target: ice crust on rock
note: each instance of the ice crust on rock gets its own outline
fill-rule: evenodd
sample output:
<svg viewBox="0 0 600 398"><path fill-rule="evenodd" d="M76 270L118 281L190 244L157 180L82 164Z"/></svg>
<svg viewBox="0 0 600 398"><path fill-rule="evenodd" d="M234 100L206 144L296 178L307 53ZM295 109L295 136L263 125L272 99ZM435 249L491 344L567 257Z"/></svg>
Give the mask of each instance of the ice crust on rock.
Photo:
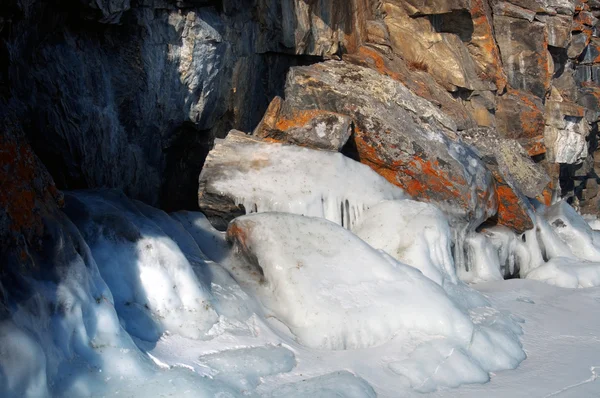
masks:
<svg viewBox="0 0 600 398"><path fill-rule="evenodd" d="M283 213L263 213L241 217L233 221L227 235L236 245L241 257L248 260L244 263L232 265L229 270L239 283L253 292L270 312L290 328L300 342L310 347L329 349L353 349L380 345L388 341L400 331L449 336L463 343L469 342L474 329L468 317L453 305L442 289L415 269L400 263L374 249L348 231L327 220Z"/></svg>
<svg viewBox="0 0 600 398"><path fill-rule="evenodd" d="M232 132L225 140L217 140L216 146L220 148L209 155L207 162L211 167L205 166L200 176L201 194L214 193L231 198L238 204L243 205L247 213L277 211L324 218L349 228L355 224L364 210L384 200L402 199L406 196L403 190L391 184L367 166L346 157L339 153L315 150L290 145L270 144L241 137L240 133Z"/></svg>

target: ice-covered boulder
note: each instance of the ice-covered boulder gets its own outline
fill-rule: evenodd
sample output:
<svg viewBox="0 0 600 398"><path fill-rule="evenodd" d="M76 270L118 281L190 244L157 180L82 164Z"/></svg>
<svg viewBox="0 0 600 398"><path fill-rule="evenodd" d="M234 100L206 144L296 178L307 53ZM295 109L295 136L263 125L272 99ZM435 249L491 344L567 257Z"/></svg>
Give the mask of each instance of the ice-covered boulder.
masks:
<svg viewBox="0 0 600 398"><path fill-rule="evenodd" d="M233 130L224 140L217 140L214 148L209 154L199 179L199 206L213 224L220 229L225 229L230 220L245 213L272 211L279 211L325 218L350 228L365 209L384 200L398 199L405 197L403 190L392 185L368 167L338 153L265 142Z"/></svg>
<svg viewBox="0 0 600 398"><path fill-rule="evenodd" d="M594 262L600 262L600 233L592 229L582 216L575 211L566 201L561 201L548 208L545 212L545 218L562 241L564 241L571 251L573 255L580 259Z"/></svg>
<svg viewBox="0 0 600 398"><path fill-rule="evenodd" d="M255 294L272 314L286 324L302 343L312 347L332 349L348 349L375 346L385 343L400 331L417 331L431 335L445 335L462 342L469 341L474 328L471 322L446 296L443 290L415 269L397 262L372 248L350 232L327 220L282 213L264 213L237 218L229 226L228 235L243 261L229 269L236 280Z"/></svg>

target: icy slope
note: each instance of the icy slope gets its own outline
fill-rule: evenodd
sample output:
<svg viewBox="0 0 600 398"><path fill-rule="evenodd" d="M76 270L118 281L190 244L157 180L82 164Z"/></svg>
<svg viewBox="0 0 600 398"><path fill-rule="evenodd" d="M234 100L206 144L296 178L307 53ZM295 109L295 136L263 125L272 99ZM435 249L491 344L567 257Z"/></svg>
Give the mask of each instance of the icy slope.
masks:
<svg viewBox="0 0 600 398"><path fill-rule="evenodd" d="M259 298L268 316L273 316L287 326L301 344L322 349L355 349L383 345L401 335L417 348L411 357L389 364L392 371L407 378L413 387L425 391L433 390L440 386L454 386L470 382L482 382L488 379L487 372L516 367L525 357L517 336L520 330L512 321L497 316L495 326L476 324L467 314L467 310L454 300L440 287L416 269L398 262L387 255L372 248L350 232L331 222L321 219L281 213L264 213L240 217L229 226L228 237L233 243L238 260L226 265L236 280L248 291Z"/></svg>
<svg viewBox="0 0 600 398"><path fill-rule="evenodd" d="M78 192L67 195L67 211L82 232L98 265L100 273L113 293L116 308L122 322L129 333L144 340L155 341L165 332L179 333L192 338L201 338L218 319L211 303L212 298L208 289L195 273L188 259L199 261L205 258L187 232L171 218L157 210L145 207L141 209L147 213L155 213L155 222L144 215L133 202L113 192L100 194ZM161 228L159 224L173 235L173 239Z"/></svg>

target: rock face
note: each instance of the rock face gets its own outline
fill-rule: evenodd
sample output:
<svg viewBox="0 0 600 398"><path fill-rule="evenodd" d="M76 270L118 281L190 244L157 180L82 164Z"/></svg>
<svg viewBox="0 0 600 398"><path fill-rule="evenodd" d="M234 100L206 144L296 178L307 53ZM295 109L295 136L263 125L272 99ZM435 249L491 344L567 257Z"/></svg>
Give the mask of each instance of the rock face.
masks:
<svg viewBox="0 0 600 398"><path fill-rule="evenodd" d="M458 131L481 127L496 129L500 136L516 139L536 160L546 164L554 182L559 180L558 164L580 164L594 149L585 131L594 131L600 115L596 85L599 78L597 28L600 5L594 2L531 0L452 0L420 1L324 0L320 1L228 0L146 0L135 2L127 0L80 1L75 7L59 7L49 2L12 0L0 12L0 63L2 107L15 114L35 151L61 189L108 187L123 189L128 195L166 209L195 208L196 178L215 137L224 137L233 127L272 140L338 151L347 138L349 120L330 110L318 115L267 112L272 124L259 123L273 98L284 95L285 78L290 67L305 66L331 58L366 67L402 83L415 94L431 102L450 118ZM569 128L557 122L574 116L545 108L546 100L575 103L591 111ZM562 141L578 144L575 156L555 156ZM320 126L327 126L326 138L319 135Z"/></svg>
<svg viewBox="0 0 600 398"><path fill-rule="evenodd" d="M286 100L282 107L296 111L317 110L334 112L351 116L354 122L354 132L351 139L355 158L370 167L417 199L437 203L453 216L468 222L480 222L495 213L495 194L491 176L475 153L457 139L454 122L430 103L416 96L403 85L390 78L378 74L372 70L341 62L330 61L306 67L295 67L290 70L285 90Z"/></svg>

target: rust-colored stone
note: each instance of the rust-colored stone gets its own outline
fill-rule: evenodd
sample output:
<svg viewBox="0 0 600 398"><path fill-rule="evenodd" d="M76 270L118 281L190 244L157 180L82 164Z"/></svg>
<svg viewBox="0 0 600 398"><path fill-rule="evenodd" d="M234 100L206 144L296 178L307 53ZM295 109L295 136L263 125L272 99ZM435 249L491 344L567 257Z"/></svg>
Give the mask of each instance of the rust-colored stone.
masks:
<svg viewBox="0 0 600 398"><path fill-rule="evenodd" d="M504 137L527 141L543 136L545 123L544 110L541 100L535 96L525 92L517 90L509 90L505 95L498 97L497 101L496 120L499 134Z"/></svg>
<svg viewBox="0 0 600 398"><path fill-rule="evenodd" d="M473 32L471 40L468 44L468 49L478 65L480 70L480 76L483 80L487 80L491 79L497 87L498 92L503 92L507 82L506 76L502 68L502 64L498 47L493 34L493 27L491 21L491 13L487 1L481 0L471 0L471 7L470 12L473 24Z"/></svg>
<svg viewBox="0 0 600 398"><path fill-rule="evenodd" d="M497 178L498 183L496 189L498 200L498 224L509 227L519 232L522 232L533 228L533 224L531 220L519 198L515 193L513 189L508 186L504 181L500 182Z"/></svg>

